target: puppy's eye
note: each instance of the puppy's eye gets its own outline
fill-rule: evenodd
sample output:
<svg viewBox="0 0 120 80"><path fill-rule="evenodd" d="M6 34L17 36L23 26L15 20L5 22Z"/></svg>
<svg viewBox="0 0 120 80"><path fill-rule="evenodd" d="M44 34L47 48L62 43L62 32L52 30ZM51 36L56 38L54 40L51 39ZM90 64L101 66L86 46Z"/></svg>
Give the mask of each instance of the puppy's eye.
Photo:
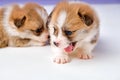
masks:
<svg viewBox="0 0 120 80"><path fill-rule="evenodd" d="M65 34L68 35L72 35L73 32L71 31L65 31Z"/></svg>
<svg viewBox="0 0 120 80"><path fill-rule="evenodd" d="M43 31L41 30L43 29L39 28L38 29L34 31L37 33L39 33Z"/></svg>
<svg viewBox="0 0 120 80"><path fill-rule="evenodd" d="M42 26L41 28L35 29L37 30L32 30L35 35L38 36L39 36L44 29Z"/></svg>
<svg viewBox="0 0 120 80"><path fill-rule="evenodd" d="M44 27L43 26L38 28L34 31L37 33L41 33L44 29Z"/></svg>

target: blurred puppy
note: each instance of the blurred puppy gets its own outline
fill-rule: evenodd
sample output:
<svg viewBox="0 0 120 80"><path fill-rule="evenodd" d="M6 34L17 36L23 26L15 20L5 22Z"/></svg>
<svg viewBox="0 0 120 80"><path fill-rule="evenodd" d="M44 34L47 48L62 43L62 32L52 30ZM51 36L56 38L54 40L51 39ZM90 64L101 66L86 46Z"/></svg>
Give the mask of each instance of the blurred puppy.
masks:
<svg viewBox="0 0 120 80"><path fill-rule="evenodd" d="M0 10L0 47L11 46L19 46L17 47L26 46L40 46L45 45L48 39L48 31L46 27L46 23L48 15L45 9L37 4L33 3L28 3L24 5L15 4L8 6L2 7Z"/></svg>
<svg viewBox="0 0 120 80"><path fill-rule="evenodd" d="M55 54L53 61L57 63L66 63L70 61L69 56L71 53L75 52L79 58L84 59L88 59L92 58L92 54L91 53L96 44L97 40L98 40L99 30L99 21L97 16L95 12L88 4L84 3L74 3L60 2L62 3L58 3L56 7L54 9L50 15L48 21L49 19L49 28L50 32L51 44L52 49Z"/></svg>

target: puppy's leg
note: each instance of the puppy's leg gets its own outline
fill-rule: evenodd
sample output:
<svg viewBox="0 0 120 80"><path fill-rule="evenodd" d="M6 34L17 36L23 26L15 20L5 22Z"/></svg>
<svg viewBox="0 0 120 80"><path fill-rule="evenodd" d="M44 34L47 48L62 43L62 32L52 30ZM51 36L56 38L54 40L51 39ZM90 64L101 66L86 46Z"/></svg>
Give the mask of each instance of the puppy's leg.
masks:
<svg viewBox="0 0 120 80"><path fill-rule="evenodd" d="M4 30L2 25L0 23L0 48L7 47L8 45L9 40L7 35Z"/></svg>
<svg viewBox="0 0 120 80"><path fill-rule="evenodd" d="M9 43L8 37L7 37L2 34L0 34L0 48L7 47L8 45L8 41ZM0 33L1 33L1 32L0 31Z"/></svg>
<svg viewBox="0 0 120 80"><path fill-rule="evenodd" d="M52 47L52 49L54 53L53 61L56 63L61 64L68 63L70 60L69 56L62 51L64 50L60 50L62 49L56 47Z"/></svg>
<svg viewBox="0 0 120 80"><path fill-rule="evenodd" d="M11 37L9 42L9 46L16 47L25 47L29 45L27 45L30 41L30 39L26 39L28 38L24 39L17 37Z"/></svg>
<svg viewBox="0 0 120 80"><path fill-rule="evenodd" d="M41 42L33 40L26 38L23 39L19 37L11 37L9 42L9 46L16 47L22 47L35 46L43 46L47 44L45 42Z"/></svg>
<svg viewBox="0 0 120 80"><path fill-rule="evenodd" d="M90 43L84 43L82 47L77 48L77 54L78 58L83 59L89 59L93 58L92 51L94 48L96 44L97 43L92 43L88 42Z"/></svg>

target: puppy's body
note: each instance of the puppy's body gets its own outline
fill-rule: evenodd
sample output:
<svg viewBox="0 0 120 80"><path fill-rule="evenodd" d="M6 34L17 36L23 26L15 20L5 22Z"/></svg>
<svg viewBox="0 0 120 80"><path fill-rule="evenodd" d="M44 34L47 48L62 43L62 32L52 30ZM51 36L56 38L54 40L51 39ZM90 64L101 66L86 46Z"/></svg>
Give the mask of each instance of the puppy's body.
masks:
<svg viewBox="0 0 120 80"><path fill-rule="evenodd" d="M4 46L1 44L4 42L6 42L6 47L7 45L10 46L38 46L45 45L45 44L48 39L48 31L46 27L46 23L48 15L45 9L37 4L33 3L28 3L24 5L22 5L16 4L4 7L0 9L0 27L1 33L0 35L3 37L0 37L0 47Z"/></svg>
<svg viewBox="0 0 120 80"><path fill-rule="evenodd" d="M3 27L3 21L2 23L3 17L3 11L4 10L0 9L0 48L8 46L8 37L6 32Z"/></svg>
<svg viewBox="0 0 120 80"><path fill-rule="evenodd" d="M68 55L71 53L75 52L78 56L79 58L83 59L87 59L92 58L92 54L91 53L96 44L97 40L98 40L99 30L99 21L97 16L95 12L88 4L82 3L73 3L61 2L63 3L59 3L54 9L51 15L49 16L51 16L49 24L50 31L51 43L52 48L54 53L55 53L54 62L59 63L65 63L70 61L68 60L70 60Z"/></svg>

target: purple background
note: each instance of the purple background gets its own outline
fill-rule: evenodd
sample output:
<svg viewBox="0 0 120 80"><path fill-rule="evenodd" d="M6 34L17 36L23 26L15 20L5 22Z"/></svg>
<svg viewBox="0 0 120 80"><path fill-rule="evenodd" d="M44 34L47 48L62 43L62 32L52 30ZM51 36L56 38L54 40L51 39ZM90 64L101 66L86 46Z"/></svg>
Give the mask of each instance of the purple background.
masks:
<svg viewBox="0 0 120 80"><path fill-rule="evenodd" d="M31 2L36 2L40 4L45 5L54 4L60 1L63 1L61 0L0 0L0 5L8 4L12 3L16 3L16 2L20 3ZM120 0L81 0L89 3L96 4L96 3L99 4L115 4L116 2L116 4L120 3ZM81 1L79 0L74 0L76 1ZM73 1L73 0L72 0L72 1Z"/></svg>

